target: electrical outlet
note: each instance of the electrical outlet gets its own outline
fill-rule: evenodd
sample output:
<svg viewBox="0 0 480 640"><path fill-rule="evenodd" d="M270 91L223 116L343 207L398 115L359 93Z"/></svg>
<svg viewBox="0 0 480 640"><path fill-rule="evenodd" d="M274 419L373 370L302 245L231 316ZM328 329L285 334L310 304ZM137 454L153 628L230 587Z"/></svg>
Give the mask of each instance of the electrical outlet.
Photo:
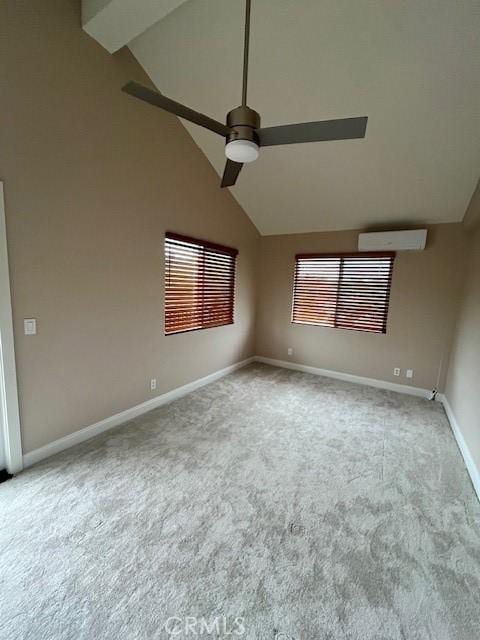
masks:
<svg viewBox="0 0 480 640"><path fill-rule="evenodd" d="M397 367L395 367L393 372L396 377L400 376L401 372L401 369Z"/></svg>
<svg viewBox="0 0 480 640"><path fill-rule="evenodd" d="M414 371L411 369L407 369L406 372L406 378L410 378L410 379L414 377Z"/></svg>
<svg viewBox="0 0 480 640"><path fill-rule="evenodd" d="M293 355L293 348L291 347L289 347L287 351L288 355L291 356Z"/></svg>
<svg viewBox="0 0 480 640"><path fill-rule="evenodd" d="M157 387L157 380L154 378L150 380L150 390L154 391Z"/></svg>

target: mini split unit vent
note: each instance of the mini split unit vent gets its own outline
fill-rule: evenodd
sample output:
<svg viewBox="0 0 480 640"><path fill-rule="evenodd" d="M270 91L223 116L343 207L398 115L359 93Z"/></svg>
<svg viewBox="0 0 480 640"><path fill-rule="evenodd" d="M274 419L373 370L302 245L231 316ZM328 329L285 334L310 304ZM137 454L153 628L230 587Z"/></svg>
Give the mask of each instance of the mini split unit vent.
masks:
<svg viewBox="0 0 480 640"><path fill-rule="evenodd" d="M425 249L426 244L427 232L426 228L419 230L397 231L390 232L360 233L358 245L359 251L392 251L415 250L417 251Z"/></svg>

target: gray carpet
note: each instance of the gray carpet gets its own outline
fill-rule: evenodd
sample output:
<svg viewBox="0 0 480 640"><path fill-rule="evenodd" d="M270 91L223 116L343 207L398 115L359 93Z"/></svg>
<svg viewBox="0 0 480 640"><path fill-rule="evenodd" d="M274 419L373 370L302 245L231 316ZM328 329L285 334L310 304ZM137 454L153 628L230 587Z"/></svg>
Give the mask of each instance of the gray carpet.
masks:
<svg viewBox="0 0 480 640"><path fill-rule="evenodd" d="M480 508L440 404L389 392L261 365L253 365L45 462L0 485L0 580L0 637L10 640L140 640L205 637L280 640L352 639L477 640L480 636Z"/></svg>

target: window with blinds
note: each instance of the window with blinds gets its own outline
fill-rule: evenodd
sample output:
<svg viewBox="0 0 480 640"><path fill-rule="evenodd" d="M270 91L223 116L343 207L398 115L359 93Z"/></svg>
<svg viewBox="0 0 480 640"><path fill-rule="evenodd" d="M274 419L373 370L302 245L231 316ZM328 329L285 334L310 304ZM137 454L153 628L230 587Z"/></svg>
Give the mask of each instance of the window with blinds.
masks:
<svg viewBox="0 0 480 640"><path fill-rule="evenodd" d="M172 233L167 233L165 239L165 335L208 328L234 323L234 298L236 258L238 250Z"/></svg>
<svg viewBox="0 0 480 640"><path fill-rule="evenodd" d="M296 323L386 334L389 302L395 253L383 253L329 254L300 254L296 256L292 317L292 322Z"/></svg>

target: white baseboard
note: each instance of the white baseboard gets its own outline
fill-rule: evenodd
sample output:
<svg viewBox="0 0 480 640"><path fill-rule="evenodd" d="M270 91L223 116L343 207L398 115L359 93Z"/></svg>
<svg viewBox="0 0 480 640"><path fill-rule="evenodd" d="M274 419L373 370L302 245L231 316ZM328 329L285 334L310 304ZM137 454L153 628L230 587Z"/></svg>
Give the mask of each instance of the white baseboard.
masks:
<svg viewBox="0 0 480 640"><path fill-rule="evenodd" d="M328 370L292 362L278 360L261 356L256 356L255 361L260 362L274 366L290 369L349 382L384 389L428 399L431 395L432 391L427 389L394 383L382 380L354 375L336 371Z"/></svg>
<svg viewBox="0 0 480 640"><path fill-rule="evenodd" d="M442 394L439 399L443 404L454 436L465 463L475 491L480 502L480 471L476 465L466 442L461 431L460 426L454 414L451 406L448 400L444 394Z"/></svg>
<svg viewBox="0 0 480 640"><path fill-rule="evenodd" d="M254 356L177 388L95 423L32 451L23 456L24 467L28 467L48 457L87 440L143 414L183 396L199 388L217 380L249 364L254 361Z"/></svg>

